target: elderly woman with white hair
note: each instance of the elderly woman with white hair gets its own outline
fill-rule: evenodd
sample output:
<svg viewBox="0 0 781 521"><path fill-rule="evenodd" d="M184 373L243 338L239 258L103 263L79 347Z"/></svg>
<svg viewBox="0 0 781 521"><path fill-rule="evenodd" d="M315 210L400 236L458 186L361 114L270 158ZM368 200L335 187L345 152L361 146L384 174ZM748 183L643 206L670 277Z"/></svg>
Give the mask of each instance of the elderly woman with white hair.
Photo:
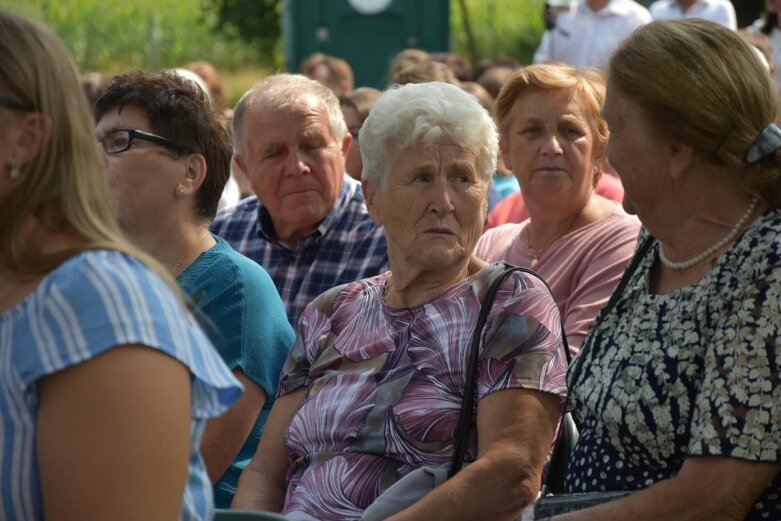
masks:
<svg viewBox="0 0 781 521"><path fill-rule="evenodd" d="M472 255L485 218L487 189L498 153L498 134L490 116L473 97L457 87L436 82L394 88L381 95L360 132L364 168L363 187L371 217L386 228L390 272L328 290L307 307L299 323L296 341L282 374L278 395L256 455L241 477L233 507L281 512L293 519L341 520L358 518L388 487L418 468L446 465L453 455L468 366L470 342L487 289L507 267L502 263L488 265ZM500 284L480 336L474 408L467 451L470 464L390 519L515 519L536 496L566 393L564 378L567 367L560 330L560 314L543 281L524 272L514 272Z"/></svg>

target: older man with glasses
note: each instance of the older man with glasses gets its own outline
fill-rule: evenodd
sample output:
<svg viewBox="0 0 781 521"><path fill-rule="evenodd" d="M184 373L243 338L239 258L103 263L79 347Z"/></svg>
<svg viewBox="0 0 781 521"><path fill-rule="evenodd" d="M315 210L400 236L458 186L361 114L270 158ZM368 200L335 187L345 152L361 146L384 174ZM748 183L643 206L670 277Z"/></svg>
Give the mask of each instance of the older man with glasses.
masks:
<svg viewBox="0 0 781 521"><path fill-rule="evenodd" d="M231 150L227 128L202 91L178 75L135 72L115 78L107 92L96 104L97 136L105 154L107 174L115 195L120 224L129 238L166 267L198 309L197 318L212 342L245 388L245 394L233 409L207 424L201 447L210 477L215 485L215 500L218 507L229 507L240 473L253 455L276 392L277 379L293 338L280 297L267 273L256 263L233 250L223 239L209 233L208 226L215 214L220 195L228 178Z"/></svg>

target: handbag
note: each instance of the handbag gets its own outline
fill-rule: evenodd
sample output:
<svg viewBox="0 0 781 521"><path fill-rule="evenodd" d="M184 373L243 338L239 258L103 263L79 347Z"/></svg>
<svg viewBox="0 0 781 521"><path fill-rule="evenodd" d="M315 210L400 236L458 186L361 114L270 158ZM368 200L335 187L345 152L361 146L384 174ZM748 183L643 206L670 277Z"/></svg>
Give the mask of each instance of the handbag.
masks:
<svg viewBox="0 0 781 521"><path fill-rule="evenodd" d="M514 271L523 271L542 279L532 270L508 265L503 272L495 278L488 290L482 304L471 340L469 360L465 380L465 388L452 460L437 467L421 467L411 472L399 480L381 494L364 512L361 521L380 521L410 506L431 490L445 482L454 475L463 467L468 445L475 395L477 365L479 360L479 347L483 329L488 315L492 307L499 285Z"/></svg>
<svg viewBox="0 0 781 521"><path fill-rule="evenodd" d="M567 413L563 419L561 434L557 442L541 492L541 496L534 506L534 519L543 520L552 516L582 509L630 495L633 491L614 491L565 494L564 483L568 462L579 436L580 422L576 414ZM644 257L654 240L653 236L648 236L639 247L630 265L625 271L620 281L608 302L600 313L594 327L610 313L623 293L631 277ZM575 383L582 369L583 360L580 356L572 366L571 382ZM568 362L571 362L571 356L567 348Z"/></svg>

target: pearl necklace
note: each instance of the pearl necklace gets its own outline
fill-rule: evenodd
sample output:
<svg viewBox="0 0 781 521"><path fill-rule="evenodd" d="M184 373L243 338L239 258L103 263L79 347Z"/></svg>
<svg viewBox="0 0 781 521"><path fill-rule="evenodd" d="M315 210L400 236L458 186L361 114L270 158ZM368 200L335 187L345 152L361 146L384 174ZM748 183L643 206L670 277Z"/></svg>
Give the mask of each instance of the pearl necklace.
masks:
<svg viewBox="0 0 781 521"><path fill-rule="evenodd" d="M671 260L665 255L663 246L660 242L659 253L659 258L664 266L674 270L680 270L689 268L702 262L711 255L719 250L736 237L745 223L754 211L760 199L755 196L749 206L740 217L727 235L707 249L693 258L683 261L676 262Z"/></svg>
<svg viewBox="0 0 781 521"><path fill-rule="evenodd" d="M171 269L171 271L175 276L178 270L182 263L190 253L195 246L199 244L209 231L208 227L192 244L185 253L179 260Z"/></svg>

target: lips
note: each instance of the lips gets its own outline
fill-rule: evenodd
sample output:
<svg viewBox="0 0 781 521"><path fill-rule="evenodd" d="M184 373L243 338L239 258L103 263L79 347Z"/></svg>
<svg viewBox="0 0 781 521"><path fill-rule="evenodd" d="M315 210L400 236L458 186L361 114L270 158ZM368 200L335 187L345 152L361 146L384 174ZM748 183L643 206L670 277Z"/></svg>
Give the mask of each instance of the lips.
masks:
<svg viewBox="0 0 781 521"><path fill-rule="evenodd" d="M456 233L448 228L442 227L435 227L433 228L429 228L425 230L425 233L436 234L451 235L455 237Z"/></svg>

